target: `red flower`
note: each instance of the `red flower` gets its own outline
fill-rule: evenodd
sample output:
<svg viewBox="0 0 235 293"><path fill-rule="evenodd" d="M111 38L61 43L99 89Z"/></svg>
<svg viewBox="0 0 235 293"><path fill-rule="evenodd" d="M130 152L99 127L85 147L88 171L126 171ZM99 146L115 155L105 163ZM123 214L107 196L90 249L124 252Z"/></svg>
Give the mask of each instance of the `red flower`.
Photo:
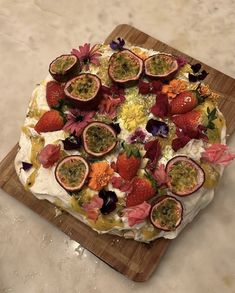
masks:
<svg viewBox="0 0 235 293"><path fill-rule="evenodd" d="M155 169L155 167L159 158L161 155L161 148L160 144L157 139L156 140L150 141L149 142L145 144L144 148L146 151L144 158L148 158L150 161L148 163L147 167L151 170Z"/></svg>
<svg viewBox="0 0 235 293"><path fill-rule="evenodd" d="M158 168L153 172L153 176L156 180L159 186L160 185L167 184L169 182L169 178L165 170L165 168L164 164L160 164Z"/></svg>
<svg viewBox="0 0 235 293"><path fill-rule="evenodd" d="M112 186L115 188L120 190L121 191L126 193L127 194L131 192L133 187L132 185L132 181L126 181L122 178L117 176L113 176L110 182L111 182Z"/></svg>
<svg viewBox="0 0 235 293"><path fill-rule="evenodd" d="M168 96L166 94L162 94L162 93L156 96L156 103L152 106L151 111L151 113L155 116L162 118L163 118L168 115L169 111L169 107Z"/></svg>
<svg viewBox="0 0 235 293"><path fill-rule="evenodd" d="M161 92L162 86L162 82L160 81L144 82L143 80L139 80L139 85L138 83L139 89L139 93L145 95L150 93L155 94L157 94L160 90Z"/></svg>
<svg viewBox="0 0 235 293"><path fill-rule="evenodd" d="M71 134L75 134L76 136L80 136L83 130L92 119L95 114L95 112L93 111L88 111L90 112L85 111L81 111L78 109L69 109L69 111L66 116L67 120L66 124L64 125L63 129L70 132Z"/></svg>
<svg viewBox="0 0 235 293"><path fill-rule="evenodd" d="M58 161L60 156L60 145L48 144L43 148L39 154L38 158L40 163L42 164L44 168L48 168L54 165L54 163Z"/></svg>
<svg viewBox="0 0 235 293"><path fill-rule="evenodd" d="M98 59L102 54L99 52L99 48L97 48L97 45L94 45L91 49L91 45L86 43L82 46L79 46L79 50L75 49L72 49L71 53L77 56L82 64L85 65L85 70L89 70L89 64L91 63L95 65L100 65L100 63Z"/></svg>

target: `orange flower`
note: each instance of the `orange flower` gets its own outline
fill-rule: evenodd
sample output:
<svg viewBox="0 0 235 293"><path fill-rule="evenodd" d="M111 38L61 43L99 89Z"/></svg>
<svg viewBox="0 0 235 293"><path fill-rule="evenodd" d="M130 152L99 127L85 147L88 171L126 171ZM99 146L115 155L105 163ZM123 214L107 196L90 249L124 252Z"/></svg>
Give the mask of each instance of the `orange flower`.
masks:
<svg viewBox="0 0 235 293"><path fill-rule="evenodd" d="M169 98L175 98L176 95L186 90L188 85L186 81L178 79L178 80L175 79L171 81L170 82L168 85L164 85L162 88L162 92L167 94Z"/></svg>
<svg viewBox="0 0 235 293"><path fill-rule="evenodd" d="M114 171L110 166L108 163L103 161L104 162L96 162L91 165L91 171L89 176L91 177L90 181L88 185L91 189L96 190L100 190L108 184L114 172Z"/></svg>

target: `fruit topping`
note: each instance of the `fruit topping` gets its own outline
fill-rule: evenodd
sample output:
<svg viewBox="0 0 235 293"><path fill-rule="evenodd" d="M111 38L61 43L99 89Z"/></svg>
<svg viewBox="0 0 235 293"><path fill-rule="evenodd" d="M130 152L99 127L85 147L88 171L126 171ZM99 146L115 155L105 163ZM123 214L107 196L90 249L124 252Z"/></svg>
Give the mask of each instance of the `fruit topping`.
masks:
<svg viewBox="0 0 235 293"><path fill-rule="evenodd" d="M72 155L74 156L68 156L63 159L58 163L56 168L55 171L55 176L57 180L57 181L65 190L70 191L76 191L82 188L88 176L89 172L89 166L86 160L82 157L77 155Z"/></svg>
<svg viewBox="0 0 235 293"><path fill-rule="evenodd" d="M113 128L106 124L101 122L96 121L88 124L85 128L82 134L84 148L87 153L93 156L98 157L102 156L108 153L114 149L116 145L117 141L116 134Z"/></svg>
<svg viewBox="0 0 235 293"><path fill-rule="evenodd" d="M130 193L128 193L126 200L126 207L129 207L138 205L148 200L154 196L156 191L155 190L152 185L152 182L148 179L147 178L135 177L132 182L132 189Z"/></svg>
<svg viewBox="0 0 235 293"><path fill-rule="evenodd" d="M46 99L49 107L52 108L58 106L60 100L64 99L65 97L64 90L63 86L59 83L55 81L49 81L46 85Z"/></svg>
<svg viewBox="0 0 235 293"><path fill-rule="evenodd" d="M182 197L190 195L198 190L203 184L205 180L205 174L203 170L196 162L189 158L185 156L177 156L168 161L166 167L166 171L168 175L169 179L168 185L172 193Z"/></svg>
<svg viewBox="0 0 235 293"><path fill-rule="evenodd" d="M185 91L183 92L182 92L175 97L170 104L170 111L171 115L178 114L183 114L188 112L194 109L198 104L200 100L200 99L199 95L197 91Z"/></svg>
<svg viewBox="0 0 235 293"><path fill-rule="evenodd" d="M215 187L219 181L220 175L220 174L216 168L208 163L203 162L202 164L201 162L201 166L205 173L205 181L203 185L204 188L206 188L210 189Z"/></svg>
<svg viewBox="0 0 235 293"><path fill-rule="evenodd" d="M139 150L135 145L129 145L125 144L123 147L124 151L118 155L117 161L116 164L117 173L124 179L129 181L135 177L139 169L141 162L141 158Z"/></svg>
<svg viewBox="0 0 235 293"><path fill-rule="evenodd" d="M78 73L80 72L80 63L78 59L75 55L71 54L65 54L67 55L62 55L58 57L50 63L49 67L49 71L53 78L57 81L61 82L65 82L67 81Z"/></svg>
<svg viewBox="0 0 235 293"><path fill-rule="evenodd" d="M143 70L143 60L139 58L139 57L129 50L124 49L124 50L118 52L113 54L110 58L109 62L109 66L108 70L110 78L115 82L120 83L125 83L130 81L134 81L138 80Z"/></svg>
<svg viewBox="0 0 235 293"><path fill-rule="evenodd" d="M99 193L99 197L103 199L103 204L100 210L101 213L105 215L110 213L116 209L116 204L118 201L118 199L116 193L112 191L107 191L104 189L102 189Z"/></svg>
<svg viewBox="0 0 235 293"><path fill-rule="evenodd" d="M183 218L183 207L180 201L179 202L176 198L169 196L160 196L154 206L152 208L150 214L150 218L152 223L155 227L164 231L174 231L180 224Z"/></svg>
<svg viewBox="0 0 235 293"><path fill-rule="evenodd" d="M95 102L101 87L101 82L99 78L96 75L88 73L83 73L74 78L68 82L66 83L65 88L64 90L67 97L70 101L74 102L78 105L80 106L84 105L89 102L89 106L91 103Z"/></svg>
<svg viewBox="0 0 235 293"><path fill-rule="evenodd" d="M181 129L185 132L191 132L196 131L198 126L200 125L202 117L202 113L200 111L196 110L193 110L184 114L176 115L172 117L172 120L177 127Z"/></svg>
<svg viewBox="0 0 235 293"><path fill-rule="evenodd" d="M43 132L50 132L60 130L63 128L64 124L64 120L59 111L55 110L51 110L44 113L36 124L34 128L38 133Z"/></svg>
<svg viewBox="0 0 235 293"><path fill-rule="evenodd" d="M151 56L144 61L145 70L145 74L150 77L153 77L165 79L175 74L178 69L178 64L176 58L171 55L161 53Z"/></svg>

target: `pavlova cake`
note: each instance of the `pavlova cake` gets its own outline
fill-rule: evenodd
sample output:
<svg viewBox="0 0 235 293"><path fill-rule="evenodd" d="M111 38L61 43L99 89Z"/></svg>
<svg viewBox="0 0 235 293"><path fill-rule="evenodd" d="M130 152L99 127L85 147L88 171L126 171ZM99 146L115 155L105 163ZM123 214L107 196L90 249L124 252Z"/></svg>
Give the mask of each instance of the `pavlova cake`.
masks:
<svg viewBox="0 0 235 293"><path fill-rule="evenodd" d="M182 57L126 44L123 39L119 38L108 45L98 44L91 47L89 43L72 50L70 54L61 55L49 64L49 74L34 90L30 101L19 144L19 150L15 160L16 171L26 190L30 190L38 199L46 199L61 209L66 211L99 233L110 233L145 242L149 242L160 237L175 238L184 227L213 199L215 187L220 179L224 166L235 157L228 149L226 142L226 129L225 120L217 105L218 95L202 82L207 75L199 63L191 65Z"/></svg>

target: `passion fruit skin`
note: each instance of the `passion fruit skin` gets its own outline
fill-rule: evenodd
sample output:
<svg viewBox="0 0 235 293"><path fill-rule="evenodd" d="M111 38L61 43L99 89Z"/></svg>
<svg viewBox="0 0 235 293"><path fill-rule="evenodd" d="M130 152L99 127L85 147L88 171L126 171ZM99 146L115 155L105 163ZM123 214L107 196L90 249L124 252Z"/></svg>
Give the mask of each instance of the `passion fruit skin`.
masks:
<svg viewBox="0 0 235 293"><path fill-rule="evenodd" d="M50 63L49 68L49 72L54 79L59 82L66 82L72 78L80 73L81 69L80 61L79 60L76 55L70 54L64 54L59 56ZM54 73L51 69L52 64L58 59L66 56L75 56L73 57L77 60L76 61L64 74L57 73Z"/></svg>
<svg viewBox="0 0 235 293"><path fill-rule="evenodd" d="M167 195L163 195L163 196L158 197L151 209L150 212L150 220L153 226L163 231L167 232L176 230L180 225L182 223L183 217L183 211L184 211L182 203L174 197L172 196ZM154 209L156 206L157 205L163 201L167 200L168 199L172 199L176 202L181 206L181 215L179 223L178 223L174 229L168 229L164 227L156 226L156 222L155 224L152 218L152 213Z"/></svg>
<svg viewBox="0 0 235 293"><path fill-rule="evenodd" d="M172 79L178 70L179 67L176 59L174 56L162 53L160 53L151 56L144 60L144 71L146 76L150 79L159 79L164 81L168 81L168 80ZM172 60L174 62L175 68L169 72L168 72L164 74L153 74L149 72L148 68L148 64L150 64L151 60L157 56L166 56Z"/></svg>
<svg viewBox="0 0 235 293"><path fill-rule="evenodd" d="M197 168L197 169L200 173L201 177L201 181L196 188L195 188L190 192L188 192L184 194L174 192L171 190L172 193L177 196L182 197L186 197L193 194L194 193L200 189L203 185L205 181L205 173L204 171L199 164L192 159L186 156L176 156L167 162L166 169L166 171L167 175L170 170L170 167L175 163L173 162L179 161L181 160L186 161L190 163ZM169 186L170 188L170 183Z"/></svg>
<svg viewBox="0 0 235 293"><path fill-rule="evenodd" d="M82 110L92 110L97 109L98 106L102 98L102 86L100 78L97 75L89 73L82 73L70 80L65 84L64 93L65 91L66 98L72 105L73 106L78 108ZM97 89L96 94L89 99L85 100L79 98L74 96L69 93L68 89L71 83L73 82L77 79L85 75L92 77L90 78L95 78L97 83Z"/></svg>
<svg viewBox="0 0 235 293"><path fill-rule="evenodd" d="M74 192L80 190L84 185L87 179L90 172L90 168L89 164L82 156L76 155L70 155L72 156L67 156L61 159L58 163L55 169L55 177L59 185L67 191L70 192ZM79 185L78 187L72 188L65 187L61 181L59 180L58 171L59 168L64 161L69 161L71 159L81 160L86 166L86 173L83 180L82 181Z"/></svg>
<svg viewBox="0 0 235 293"><path fill-rule="evenodd" d="M109 64L108 71L109 76L114 83L123 84L121 85L128 86L132 86L136 84L136 83L140 78L143 72L144 66L144 61L138 56L130 50L129 49L125 49L123 50L112 54L112 55L109 60ZM133 78L123 80L115 78L112 73L112 62L116 57L124 53L128 53L132 56L138 60L140 67L138 74Z"/></svg>
<svg viewBox="0 0 235 293"><path fill-rule="evenodd" d="M93 157L101 157L107 154L113 150L116 147L117 143L117 139L115 142L112 146L112 147L108 149L109 150L101 153L95 153L89 150L89 149L86 143L86 139L85 134L86 136L86 131L90 126L95 125L99 125L108 128L113 135L117 138L117 136L116 132L113 127L103 122L97 121L92 121L94 122L90 122L84 129L82 135L82 141L84 149L85 150L87 154L91 155Z"/></svg>

